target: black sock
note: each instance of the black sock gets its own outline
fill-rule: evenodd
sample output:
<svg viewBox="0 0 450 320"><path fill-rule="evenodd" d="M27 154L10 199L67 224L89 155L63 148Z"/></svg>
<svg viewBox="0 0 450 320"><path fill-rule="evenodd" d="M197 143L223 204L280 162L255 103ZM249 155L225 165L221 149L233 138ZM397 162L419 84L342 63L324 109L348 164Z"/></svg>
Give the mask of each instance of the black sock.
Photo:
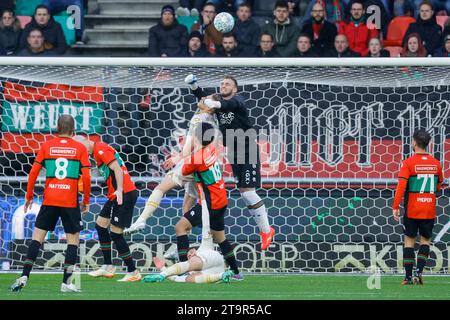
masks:
<svg viewBox="0 0 450 320"><path fill-rule="evenodd" d="M239 268L238 270L237 264L234 253L234 250L228 240L224 240L223 242L219 244L222 254L224 257L227 263L236 275L239 273Z"/></svg>
<svg viewBox="0 0 450 320"><path fill-rule="evenodd" d="M417 272L421 274L422 273L428 259L429 254L430 250L430 246L428 245L420 245L417 258Z"/></svg>
<svg viewBox="0 0 450 320"><path fill-rule="evenodd" d="M177 248L180 262L183 262L188 260L187 255L189 248L189 242L188 235L180 235L182 236L177 236Z"/></svg>
<svg viewBox="0 0 450 320"><path fill-rule="evenodd" d="M119 254L119 256L124 262L127 267L128 272L132 272L136 270L135 264L130 251L129 247L122 234L118 234L113 232L110 232L111 239L112 239L115 244L117 250Z"/></svg>
<svg viewBox="0 0 450 320"><path fill-rule="evenodd" d="M35 261L38 255L41 244L40 242L36 240L32 240L28 248L27 255L24 261L24 265L23 269L22 276L26 276L29 277L31 271Z"/></svg>
<svg viewBox="0 0 450 320"><path fill-rule="evenodd" d="M103 264L107 265L111 265L112 263L111 241L109 230L100 226L97 223L95 227L96 229L98 234L100 246L100 249L103 255L104 261L103 259Z"/></svg>
<svg viewBox="0 0 450 320"><path fill-rule="evenodd" d="M69 284L68 283L69 277L72 275L74 266L76 263L78 252L78 246L76 245L68 245L66 250L64 266L64 270L63 283Z"/></svg>
<svg viewBox="0 0 450 320"><path fill-rule="evenodd" d="M415 257L414 248L404 248L403 251L403 259L406 276L407 279L411 279L412 277L412 273L414 265L415 259Z"/></svg>

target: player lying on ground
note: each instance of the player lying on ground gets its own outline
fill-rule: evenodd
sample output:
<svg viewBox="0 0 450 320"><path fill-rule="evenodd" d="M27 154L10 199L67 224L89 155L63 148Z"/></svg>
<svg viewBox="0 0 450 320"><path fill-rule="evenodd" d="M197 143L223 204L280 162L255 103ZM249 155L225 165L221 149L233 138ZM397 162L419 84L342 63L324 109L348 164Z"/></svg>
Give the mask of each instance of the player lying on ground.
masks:
<svg viewBox="0 0 450 320"><path fill-rule="evenodd" d="M233 174L237 181L237 186L243 199L255 221L260 231L261 243L261 249L266 250L272 241L275 231L269 224L267 211L263 201L256 192L256 188L260 186L261 181L260 170L260 160L256 132L252 127L244 100L241 95L237 94L238 86L236 79L231 76L225 76L220 85L220 93L214 95L215 99L210 99L198 85L196 77L190 73L185 79L185 83L189 85L193 93L199 100L206 97L203 110L215 110L219 121L219 127L222 134L223 144L227 149L227 156L232 168Z"/></svg>
<svg viewBox="0 0 450 320"><path fill-rule="evenodd" d="M43 144L38 153L29 175L27 188L26 201L24 209L25 214L33 203L35 183L41 169L46 168L46 177L43 202L36 219L32 240L28 248L21 277L17 279L11 287L11 291L19 291L26 286L32 268L39 253L40 247L49 231L54 231L57 221L61 218L67 240L67 247L65 255L63 281L61 285L61 292L79 292L75 285L71 283L71 276L78 257L79 233L82 228L81 213L87 213L89 206L91 184L89 168L90 164L86 150L83 145L72 139L75 129L75 121L71 115L61 115L57 123L57 137ZM81 174L84 187L84 197L82 203L78 204L78 181Z"/></svg>
<svg viewBox="0 0 450 320"><path fill-rule="evenodd" d="M115 269L112 264L111 244L113 241L119 254L127 267L127 273L123 278L117 281L124 282L132 282L141 280L142 277L136 267L128 245L123 236L123 230L131 224L134 208L138 197L138 193L124 162L116 151L110 146L102 142L94 142L89 140L82 136L76 136L75 139L83 144L86 148L89 154L93 156L100 172L105 179L108 189L108 200L105 204L96 220L96 228L98 235L100 244L100 248L103 254L104 262L99 269L89 273L90 276L112 278L115 273Z"/></svg>
<svg viewBox="0 0 450 320"><path fill-rule="evenodd" d="M153 261L157 269L161 271L160 274L148 275L143 278L143 282L161 282L167 279L176 282L201 283L214 283L220 281L228 283L234 274L231 270L225 271L225 265L223 256L212 248L208 249L204 248L203 237L201 246L198 250L194 249L189 250L188 255L188 260L184 262L180 262L166 268L164 260L154 256Z"/></svg>
<svg viewBox="0 0 450 320"><path fill-rule="evenodd" d="M402 163L398 178L399 182L395 194L393 205L393 217L398 222L400 218L400 204L405 192L405 211L403 219L403 223L405 238L403 254L404 267L406 273L405 278L402 282L403 285L416 284L423 284L423 280L422 273L429 255L432 233L436 217L436 192L440 191L443 180L443 175L440 163L426 151L430 141L431 137L429 133L422 129L415 132L413 136L412 144L415 154L407 159ZM413 270L415 259L415 254L414 249L418 231L420 235L420 245L417 258L417 268L413 277Z"/></svg>
<svg viewBox="0 0 450 320"><path fill-rule="evenodd" d="M171 190L177 187L185 187L185 192L183 204L183 212L185 212L194 206L197 198L197 193L194 180L192 175L182 176L181 169L183 165L183 159L191 155L193 150L193 138L194 131L199 124L205 122L217 127L217 121L215 116L213 110L205 110L203 111L199 109L194 115L190 122L186 140L181 153L178 157L168 159L164 164L165 169L172 168L175 164L175 168L168 172L160 184L156 186L146 203L146 205L143 211L136 221L128 228L123 232L126 234L130 234L144 229L146 225L146 220L152 216L155 210L159 207L162 197Z"/></svg>

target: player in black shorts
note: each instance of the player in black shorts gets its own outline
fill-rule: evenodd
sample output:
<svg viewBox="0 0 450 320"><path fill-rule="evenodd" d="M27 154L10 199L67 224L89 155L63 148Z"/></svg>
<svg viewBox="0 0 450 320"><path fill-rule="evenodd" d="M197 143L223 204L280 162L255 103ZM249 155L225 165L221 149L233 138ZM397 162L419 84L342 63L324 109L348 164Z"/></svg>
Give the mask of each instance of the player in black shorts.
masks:
<svg viewBox="0 0 450 320"><path fill-rule="evenodd" d="M233 174L242 197L255 221L260 231L261 241L261 249L266 250L272 241L275 231L269 224L266 208L263 201L256 192L256 188L261 185L259 151L257 145L257 135L250 122L247 109L243 97L237 93L238 89L238 84L236 79L231 76L225 76L220 85L220 93L214 95L214 99L208 98L204 92L197 84L197 78L191 74L185 78L185 83L189 85L193 93L199 100L203 100L204 104L207 108L215 110L219 121L219 127L222 134L223 143L227 148L227 157L232 166Z"/></svg>

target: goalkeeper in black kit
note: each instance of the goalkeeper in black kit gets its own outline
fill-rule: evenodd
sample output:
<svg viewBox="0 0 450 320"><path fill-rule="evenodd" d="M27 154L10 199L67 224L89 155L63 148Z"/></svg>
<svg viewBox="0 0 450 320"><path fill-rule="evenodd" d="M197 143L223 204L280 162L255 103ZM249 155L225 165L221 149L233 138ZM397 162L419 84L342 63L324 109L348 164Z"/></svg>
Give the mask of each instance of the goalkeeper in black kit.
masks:
<svg viewBox="0 0 450 320"><path fill-rule="evenodd" d="M227 157L232 167L233 174L236 180L236 183L241 195L256 223L260 231L261 241L261 249L266 251L273 239L275 231L269 224L267 211L263 201L256 192L256 188L261 184L259 151L257 143L257 135L250 122L247 109L245 105L245 101L241 95L237 94L238 88L237 80L233 77L228 75L224 77L220 84L220 93L212 95L214 99L209 98L197 84L197 79L195 75L190 74L185 79L185 83L189 85L193 93L199 100L203 100L205 106L210 109L214 109L218 118L219 126L223 140L223 144L227 149Z"/></svg>

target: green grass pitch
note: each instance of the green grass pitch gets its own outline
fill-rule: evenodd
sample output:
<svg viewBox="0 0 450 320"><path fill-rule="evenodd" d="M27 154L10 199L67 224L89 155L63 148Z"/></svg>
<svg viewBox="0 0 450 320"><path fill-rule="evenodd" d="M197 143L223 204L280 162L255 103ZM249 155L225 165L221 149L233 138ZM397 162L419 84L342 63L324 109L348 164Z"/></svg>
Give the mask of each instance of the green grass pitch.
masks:
<svg viewBox="0 0 450 320"><path fill-rule="evenodd" d="M368 276L361 275L247 275L244 281L225 284L199 284L175 283L168 281L161 283L121 283L116 281L120 275L112 279L95 279L85 275L81 275L81 287L82 293L63 293L59 292L62 275L58 274L32 274L27 286L19 293L9 292L9 286L16 280L17 274L0 274L0 300L30 300L39 299L62 300L147 300L184 300L188 299L199 300L248 300L252 299L261 300L305 300L309 299L320 300L390 300L405 299L428 300L450 300L450 276L425 276L425 286L400 286L401 276L381 276L381 289L368 290L367 286ZM182 286L183 295L178 294Z"/></svg>

